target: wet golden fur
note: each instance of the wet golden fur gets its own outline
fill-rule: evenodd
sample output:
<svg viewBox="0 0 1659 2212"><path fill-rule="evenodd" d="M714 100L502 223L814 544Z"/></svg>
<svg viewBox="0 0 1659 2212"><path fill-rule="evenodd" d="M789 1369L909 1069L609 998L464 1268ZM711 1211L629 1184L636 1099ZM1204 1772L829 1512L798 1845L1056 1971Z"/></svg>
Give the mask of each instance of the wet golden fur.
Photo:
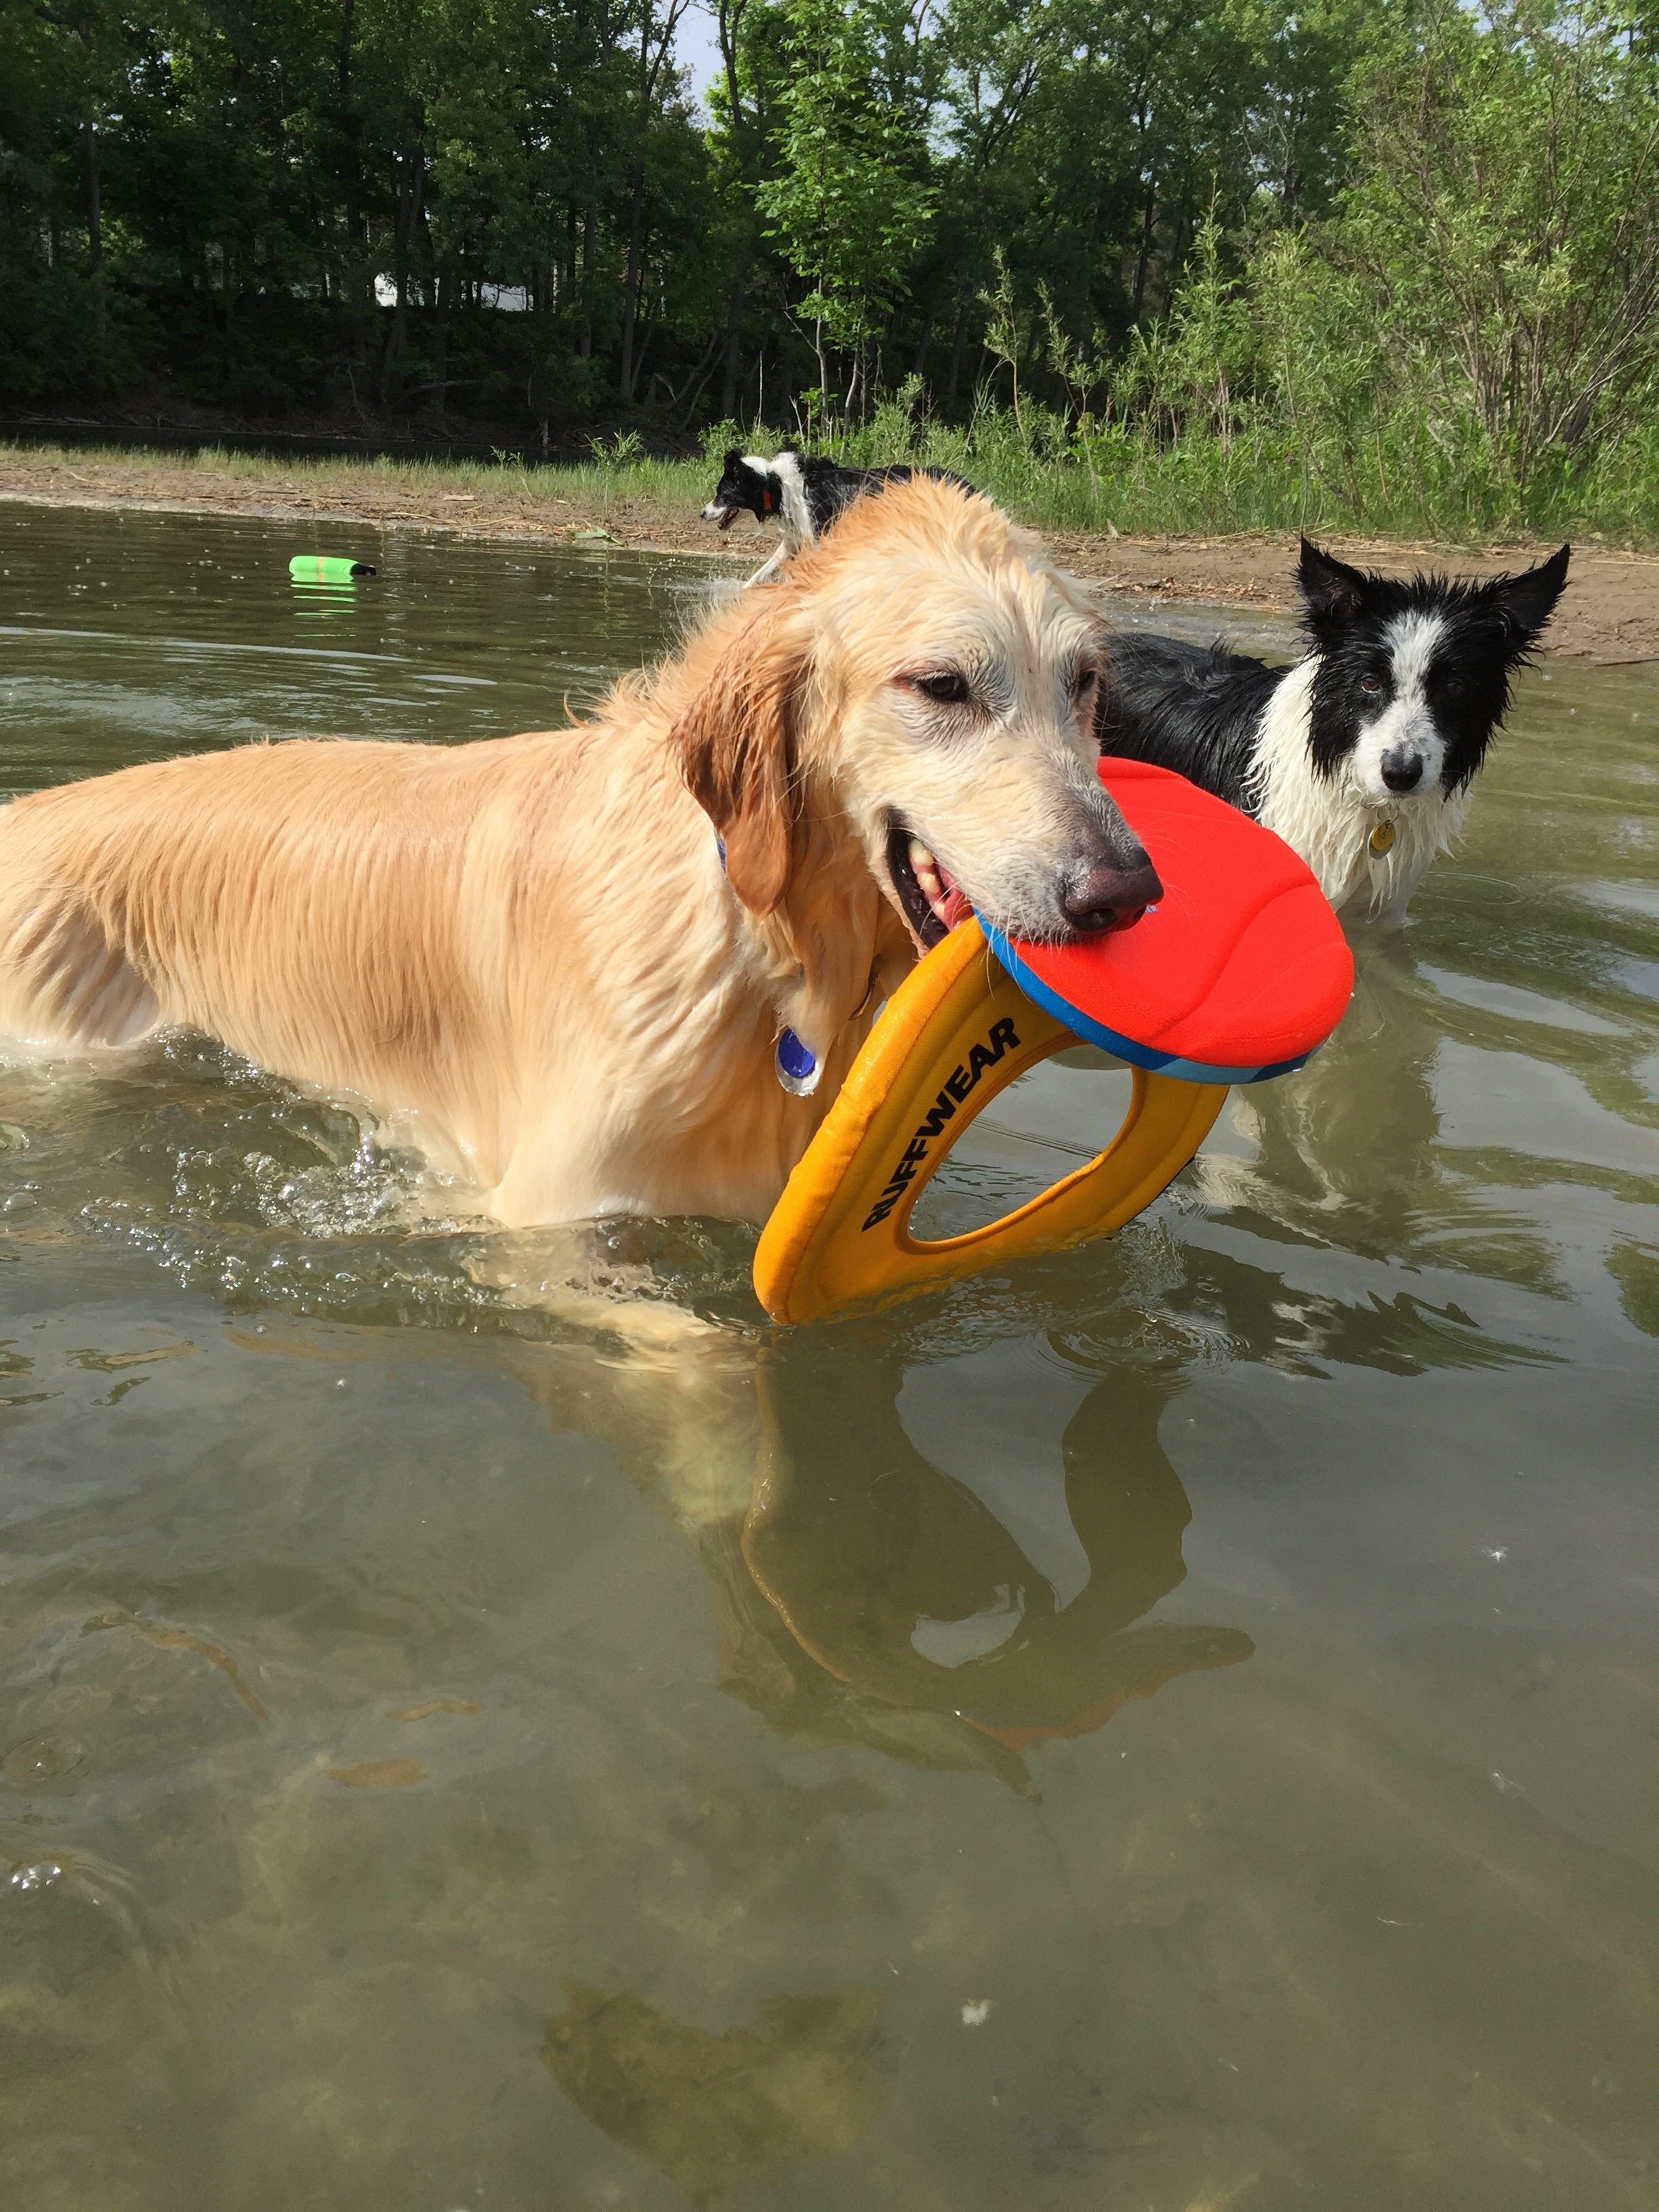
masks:
<svg viewBox="0 0 1659 2212"><path fill-rule="evenodd" d="M655 673L622 683L592 720L573 728L448 748L333 740L240 747L40 793L0 811L0 1034L54 1050L125 1046L168 1024L199 1028L274 1073L370 1102L478 1188L481 1204L508 1224L585 1218L615 1211L765 1216L865 1037L877 1004L915 956L882 862L892 813L919 827L981 908L1030 933L1051 927L1054 875L1124 833L1096 781L1078 671L1098 656L1090 618L1025 560L993 506L922 481L854 509L769 592L723 608ZM970 663L1000 704L965 732L903 683L945 655ZM775 1037L787 1022L826 1062L815 1097L789 1097L774 1074Z"/></svg>

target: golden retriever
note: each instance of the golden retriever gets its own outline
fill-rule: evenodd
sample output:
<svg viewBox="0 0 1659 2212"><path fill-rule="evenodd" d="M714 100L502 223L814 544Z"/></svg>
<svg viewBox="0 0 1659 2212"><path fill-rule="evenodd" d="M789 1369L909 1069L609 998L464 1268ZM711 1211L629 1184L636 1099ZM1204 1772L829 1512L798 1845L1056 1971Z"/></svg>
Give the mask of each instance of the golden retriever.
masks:
<svg viewBox="0 0 1659 2212"><path fill-rule="evenodd" d="M202 1030L272 1073L369 1102L477 1188L483 1209L514 1225L631 1212L764 1218L824 1113L887 993L921 950L972 908L1013 935L1054 939L1121 925L1159 895L1151 863L1097 781L1091 720L1102 659L1095 621L1024 555L1005 516L958 487L921 480L859 502L764 595L721 608L653 675L623 681L592 719L574 727L449 748L379 742L295 741L152 764L31 796L0 811L0 1034L58 1050L127 1044L170 1024ZM821 1063L811 1097L781 1085L775 1054L786 1025Z"/></svg>

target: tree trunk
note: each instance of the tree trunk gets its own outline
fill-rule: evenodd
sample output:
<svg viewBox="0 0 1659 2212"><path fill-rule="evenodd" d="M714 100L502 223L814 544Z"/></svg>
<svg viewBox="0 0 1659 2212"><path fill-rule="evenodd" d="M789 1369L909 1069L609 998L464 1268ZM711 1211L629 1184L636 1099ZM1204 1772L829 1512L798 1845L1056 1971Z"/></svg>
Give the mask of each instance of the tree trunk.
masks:
<svg viewBox="0 0 1659 2212"><path fill-rule="evenodd" d="M592 283L596 210L591 199L583 215L583 233L581 262L581 301L578 349L579 356L584 359L591 357L592 348Z"/></svg>
<svg viewBox="0 0 1659 2212"><path fill-rule="evenodd" d="M730 121L734 140L741 130L743 120L738 68L738 33L748 0L742 0L742 4L733 5L730 0L717 0L717 21L718 36L726 82Z"/></svg>
<svg viewBox="0 0 1659 2212"><path fill-rule="evenodd" d="M645 366L659 324L647 324L639 345L637 360L635 365L634 388L628 396L631 398L638 392L646 388L644 385ZM671 402L673 397L671 386L670 393Z"/></svg>
<svg viewBox="0 0 1659 2212"><path fill-rule="evenodd" d="M637 159L632 166L629 251L625 282L620 380L621 397L629 401L634 398L637 374L634 357L635 332L642 256L645 184L643 161Z"/></svg>
<svg viewBox="0 0 1659 2212"><path fill-rule="evenodd" d="M394 217L394 266L396 300L393 319L387 337L381 373L383 398L406 349L410 250L422 209L424 166L423 149L417 147L413 152L396 155L397 188Z"/></svg>
<svg viewBox="0 0 1659 2212"><path fill-rule="evenodd" d="M433 283L434 316L432 368L434 386L431 409L441 421L445 412L445 392L447 373L447 327L451 283L439 270L434 258Z"/></svg>
<svg viewBox="0 0 1659 2212"><path fill-rule="evenodd" d="M1166 309L1171 305L1186 256L1190 247L1191 239L1188 216L1184 214L1178 221L1171 253L1166 273L1164 305Z"/></svg>
<svg viewBox="0 0 1659 2212"><path fill-rule="evenodd" d="M959 307L953 341L945 402L947 411L954 407L957 401L960 372L967 326L967 307L965 303Z"/></svg>
<svg viewBox="0 0 1659 2212"><path fill-rule="evenodd" d="M95 276L102 273L103 260L101 230L100 185L98 158L96 120L88 119L86 127L88 161L88 198L89 258L91 273Z"/></svg>
<svg viewBox="0 0 1659 2212"><path fill-rule="evenodd" d="M671 395L671 404L678 405L687 391L690 393L681 428L688 428L721 349L722 333L717 323L711 326L708 343L703 356L684 391L678 395Z"/></svg>
<svg viewBox="0 0 1659 2212"><path fill-rule="evenodd" d="M721 389L720 415L722 420L732 421L737 404L740 364L740 337L745 293L741 281L733 289L728 301L726 338Z"/></svg>
<svg viewBox="0 0 1659 2212"><path fill-rule="evenodd" d="M364 274L361 259L363 226L361 203L361 151L356 118L352 109L351 55L355 35L355 0L342 0L341 37L337 74L341 131L347 143L347 167L344 189L346 240L345 286L351 359L356 366L366 362L367 334L363 300Z"/></svg>
<svg viewBox="0 0 1659 2212"><path fill-rule="evenodd" d="M94 281L101 277L103 264L100 182L98 161L96 117L89 114L86 125L88 168L88 225L89 269ZM101 351L106 337L106 317L101 286L97 287L95 323L97 344ZM90 23L82 25L79 33L90 73L92 41Z"/></svg>
<svg viewBox="0 0 1659 2212"><path fill-rule="evenodd" d="M1148 185L1145 201L1141 241L1138 260L1131 320L1139 324L1142 314L1154 233L1155 186Z"/></svg>

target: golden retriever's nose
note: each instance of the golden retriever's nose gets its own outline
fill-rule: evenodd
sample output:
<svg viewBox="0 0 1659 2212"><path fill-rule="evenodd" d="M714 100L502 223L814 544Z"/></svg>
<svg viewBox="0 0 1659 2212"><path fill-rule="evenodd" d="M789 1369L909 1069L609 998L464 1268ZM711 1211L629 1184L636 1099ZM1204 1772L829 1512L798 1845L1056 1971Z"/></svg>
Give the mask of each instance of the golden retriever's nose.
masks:
<svg viewBox="0 0 1659 2212"><path fill-rule="evenodd" d="M1080 931L1094 933L1129 927L1163 896L1163 886L1146 851L1135 847L1127 857L1125 866L1099 861L1075 872L1061 897L1062 909L1069 921Z"/></svg>

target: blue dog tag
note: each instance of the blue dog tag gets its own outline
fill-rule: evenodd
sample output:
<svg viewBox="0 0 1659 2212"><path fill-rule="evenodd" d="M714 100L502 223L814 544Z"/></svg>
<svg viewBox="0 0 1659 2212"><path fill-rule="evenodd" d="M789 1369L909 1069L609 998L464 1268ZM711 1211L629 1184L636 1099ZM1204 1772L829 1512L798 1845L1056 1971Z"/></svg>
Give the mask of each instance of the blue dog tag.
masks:
<svg viewBox="0 0 1659 2212"><path fill-rule="evenodd" d="M777 1041L775 1062L779 1082L786 1091L795 1096L811 1095L817 1087L822 1070L814 1054L790 1029L785 1027Z"/></svg>

